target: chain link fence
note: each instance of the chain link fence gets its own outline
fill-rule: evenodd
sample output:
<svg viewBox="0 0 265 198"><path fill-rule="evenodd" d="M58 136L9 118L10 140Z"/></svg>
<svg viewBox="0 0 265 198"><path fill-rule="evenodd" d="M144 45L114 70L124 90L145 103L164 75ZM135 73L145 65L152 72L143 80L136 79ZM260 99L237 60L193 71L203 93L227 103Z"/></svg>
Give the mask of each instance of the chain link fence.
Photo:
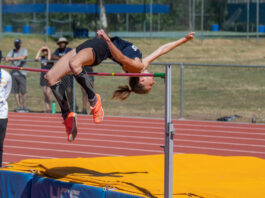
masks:
<svg viewBox="0 0 265 198"><path fill-rule="evenodd" d="M217 120L218 118L227 117L238 115L237 121L251 122L254 117L259 122L264 122L265 115L264 104L264 99L265 95L263 77L265 74L265 66L236 65L213 65L172 63L172 113L174 119L184 118L187 119L210 120ZM156 84L150 93L145 95L132 94L129 98L123 102L119 102L111 99L114 90L120 85L124 85L128 84L128 77L102 77L96 76L93 80L95 91L101 95L104 109L106 115L127 116L164 117L164 79L156 78ZM90 114L90 109L86 94L79 85L75 82L73 77L67 76L63 83L71 109L81 114ZM28 106L31 112L45 112L45 100L39 83L37 83L40 79L40 73L28 72L27 77L27 82ZM93 68L95 72L120 72L120 68L116 65L103 63L103 65ZM151 72L164 72L164 67L166 63L157 63L152 67ZM9 99L10 112L16 109L16 105L13 95ZM56 109L57 113L61 112L57 104ZM51 100L54 101L53 95Z"/></svg>

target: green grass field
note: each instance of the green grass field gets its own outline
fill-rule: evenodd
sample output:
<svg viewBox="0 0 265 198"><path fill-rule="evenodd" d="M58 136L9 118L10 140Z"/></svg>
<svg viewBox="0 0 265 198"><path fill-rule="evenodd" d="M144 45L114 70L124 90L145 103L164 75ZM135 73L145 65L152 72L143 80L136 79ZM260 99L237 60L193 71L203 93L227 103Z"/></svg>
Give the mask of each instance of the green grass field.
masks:
<svg viewBox="0 0 265 198"><path fill-rule="evenodd" d="M265 118L264 101L265 95L264 91L265 89L264 82L265 70L253 68L221 68L199 67L185 67L184 94L184 117L188 119L193 119L214 120L219 117L227 115L237 114L243 117L238 121L250 121L254 114L261 121ZM157 60L159 62L217 63L232 64L265 65L265 40L261 38L258 45L255 40L227 39L211 39L205 40L202 47L200 40L194 38L194 40L178 48ZM105 114L110 115L122 115L156 117L162 117L164 114L164 85L163 80L158 78L151 93L147 95L140 95L132 94L130 98L123 103L111 100L112 93L118 85L122 85L127 83L127 78L121 77L95 77L95 90L102 95ZM39 73L28 73L27 79L28 85L28 106L31 110L38 111L44 111L44 105L41 87L39 85ZM174 119L179 117L180 87L180 71L179 67L174 67L173 72L172 111ZM128 39L141 49L144 56L147 55L161 45L172 40L166 39L153 39L151 45L149 39ZM38 49L45 43L44 37L34 36L22 36L23 47L29 49L29 59L33 59ZM6 36L2 38L0 48L5 56L13 46L14 36ZM116 65L101 65L93 68L97 72L122 72L120 66ZM155 72L164 72L164 66L151 66L150 71ZM12 112L15 108L14 97L12 94L9 99L9 107ZM79 86L78 85L76 98L81 109L81 95ZM53 51L57 47L55 42L50 39L48 45ZM73 40L69 46L75 47L84 40ZM40 67L39 63L29 63L27 67Z"/></svg>

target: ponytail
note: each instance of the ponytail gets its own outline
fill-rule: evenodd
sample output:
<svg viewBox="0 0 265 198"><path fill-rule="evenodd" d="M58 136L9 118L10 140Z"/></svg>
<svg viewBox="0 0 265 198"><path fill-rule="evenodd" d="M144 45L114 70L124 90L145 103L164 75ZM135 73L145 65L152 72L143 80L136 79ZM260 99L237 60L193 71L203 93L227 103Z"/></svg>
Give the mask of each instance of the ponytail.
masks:
<svg viewBox="0 0 265 198"><path fill-rule="evenodd" d="M132 91L129 87L130 86L127 85L123 86L119 86L117 90L113 93L112 99L117 99L115 100L123 101L129 97Z"/></svg>
<svg viewBox="0 0 265 198"><path fill-rule="evenodd" d="M144 94L148 93L148 89L147 91L144 86L139 82L139 77L130 77L129 79L129 83L130 87L127 85L123 86L119 86L117 90L113 93L112 99L117 99L115 100L123 101L129 97L132 91L138 94ZM130 88L131 86L131 90Z"/></svg>

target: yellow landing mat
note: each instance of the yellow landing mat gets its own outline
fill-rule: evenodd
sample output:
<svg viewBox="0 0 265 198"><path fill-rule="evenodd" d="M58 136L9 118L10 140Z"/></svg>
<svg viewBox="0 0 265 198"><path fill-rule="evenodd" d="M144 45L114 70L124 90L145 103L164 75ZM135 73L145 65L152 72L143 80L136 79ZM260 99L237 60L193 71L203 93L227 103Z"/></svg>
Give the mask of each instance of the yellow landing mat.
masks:
<svg viewBox="0 0 265 198"><path fill-rule="evenodd" d="M30 159L21 161L3 169L6 170L28 172L35 172L41 175L63 181L68 181L85 184L90 186L111 188L117 191L147 197L163 197L164 182L164 155L151 155L149 156L115 157L85 158L63 159ZM265 198L265 160L252 157L228 157L188 154L174 154L174 169L173 186L174 198L188 198L192 197L219 198Z"/></svg>

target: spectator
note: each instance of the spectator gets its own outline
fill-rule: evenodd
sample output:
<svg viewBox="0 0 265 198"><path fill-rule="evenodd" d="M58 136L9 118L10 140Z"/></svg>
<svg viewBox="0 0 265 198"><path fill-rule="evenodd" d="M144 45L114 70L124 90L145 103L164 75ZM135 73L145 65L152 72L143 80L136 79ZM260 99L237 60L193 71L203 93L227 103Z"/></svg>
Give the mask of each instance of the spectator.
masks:
<svg viewBox="0 0 265 198"><path fill-rule="evenodd" d="M86 91L81 87L82 94L82 98L83 108L81 113L83 114L87 114L87 109L88 97ZM91 67L83 67L84 69L87 73L91 73L93 72L93 68ZM94 76L89 76L89 79L93 88L94 88Z"/></svg>
<svg viewBox="0 0 265 198"><path fill-rule="evenodd" d="M50 68L54 65L50 62L47 61L51 60L51 53L50 49L46 46L42 46L38 51L35 58L36 61L40 61L41 63L41 69L52 69ZM42 88L44 96L44 101L46 108L45 112L47 113L51 113L51 90L44 78L45 73L43 71L40 75L40 85Z"/></svg>
<svg viewBox="0 0 265 198"><path fill-rule="evenodd" d="M62 37L61 36L57 42L58 46L58 47L52 55L52 60L58 60L67 53L71 51L73 49L68 47L67 48L68 42L68 41L66 38ZM73 75L66 75L66 76L62 78L61 82L64 87L65 88L67 97L70 104L70 109L73 110Z"/></svg>
<svg viewBox="0 0 265 198"><path fill-rule="evenodd" d="M7 99L10 93L12 85L12 79L9 73L3 69L0 68L0 167L2 167L2 163L3 147L4 140L6 132L7 125L8 119L8 106Z"/></svg>
<svg viewBox="0 0 265 198"><path fill-rule="evenodd" d="M26 71L22 70L12 70L11 74L12 78L12 91L15 95L15 99L17 104L17 108L16 111L18 112L25 111L23 112L28 112L29 110L26 105L27 98L26 91ZM20 39L15 39L14 42L15 49L10 50L6 57L6 62L11 62L13 66L21 67L25 67L26 66L26 62L22 60L27 59L28 53L27 49L21 47L22 43ZM21 93L22 94L23 108L22 110L19 93Z"/></svg>

